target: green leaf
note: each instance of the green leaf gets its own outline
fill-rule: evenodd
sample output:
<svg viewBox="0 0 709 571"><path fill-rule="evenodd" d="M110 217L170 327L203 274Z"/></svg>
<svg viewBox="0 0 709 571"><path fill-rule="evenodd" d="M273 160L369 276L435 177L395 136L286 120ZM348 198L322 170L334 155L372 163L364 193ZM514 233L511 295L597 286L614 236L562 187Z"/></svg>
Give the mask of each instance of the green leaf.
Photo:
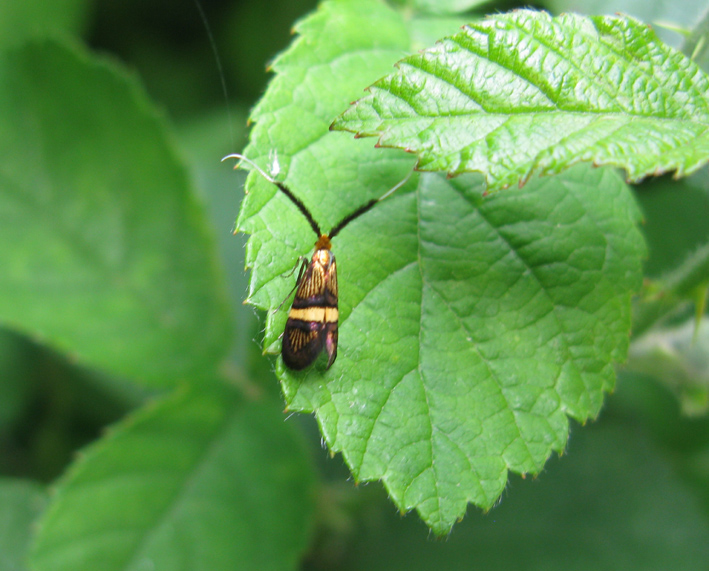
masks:
<svg viewBox="0 0 709 571"><path fill-rule="evenodd" d="M72 34L78 34L85 26L89 13L88 8L90 4L88 0L31 0L13 1L0 2L0 49L19 44L29 39L47 35Z"/></svg>
<svg viewBox="0 0 709 571"><path fill-rule="evenodd" d="M25 564L35 521L45 508L46 502L46 494L42 486L33 482L5 478L0 480L0 571L20 571L27 568Z"/></svg>
<svg viewBox="0 0 709 571"><path fill-rule="evenodd" d="M136 570L146 568L195 571L223 569L293 569L309 538L313 508L313 475L302 443L273 402L245 403L232 390L195 389L180 392L141 411L89 448L59 485L55 496L41 523L31 560L35 571L93 571Z"/></svg>
<svg viewBox="0 0 709 571"><path fill-rule="evenodd" d="M170 386L185 375L206 375L221 361L230 341L229 310L212 237L184 167L166 133L166 127L134 80L110 64L53 42L32 44L0 58L0 268L0 321L70 355L81 362L157 386Z"/></svg>
<svg viewBox="0 0 709 571"><path fill-rule="evenodd" d="M333 128L378 138L378 145L403 149L418 154L418 170L443 171L451 175L474 171L484 173L490 188L494 190L525 182L533 172L552 175L580 161L623 167L632 181L673 170L678 178L696 170L709 160L709 80L693 62L660 42L651 28L625 16L587 18L572 14L553 18L545 13L522 10L476 22L434 47L400 61L398 71L375 83L364 97L335 121Z"/></svg>
<svg viewBox="0 0 709 571"><path fill-rule="evenodd" d="M436 534L444 534L465 512L468 502L490 509L506 485L508 471L539 473L551 451L565 448L569 415L580 420L595 416L614 381L613 363L622 360L627 352L631 293L640 286L640 259L645 250L636 224L640 216L626 186L615 173L582 167L550 180L535 179L525 188L486 197L480 178L462 177L452 180L433 174L414 176L403 189L351 224L334 241L340 296L340 341L337 362L325 372L323 361L301 374L286 370L279 359L277 370L290 411L314 411L330 450L341 452L357 481L381 479L400 510L416 509ZM278 175L306 204L325 231L368 199L382 195L409 172L412 162L405 154L375 149L348 136L326 131L331 118L362 82L396 60L397 53L410 39L403 20L381 3L325 2L317 13L299 26L300 36L274 66L277 75L257 109L248 156L280 167ZM252 234L247 249L247 264L252 267L250 302L269 311L265 344L269 351L278 351L287 311L276 311L295 281L280 276L312 249L314 235L304 218L281 192L252 172L237 227ZM372 21L364 28L359 20L364 12Z"/></svg>

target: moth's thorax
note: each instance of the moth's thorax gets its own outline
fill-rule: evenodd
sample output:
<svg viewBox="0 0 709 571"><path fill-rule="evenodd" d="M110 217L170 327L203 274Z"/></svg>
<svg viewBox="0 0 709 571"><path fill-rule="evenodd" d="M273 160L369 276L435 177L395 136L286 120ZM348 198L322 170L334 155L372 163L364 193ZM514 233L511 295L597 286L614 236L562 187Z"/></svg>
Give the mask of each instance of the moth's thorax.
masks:
<svg viewBox="0 0 709 571"><path fill-rule="evenodd" d="M312 263L316 263L320 265L323 269L327 271L333 265L335 261L335 257L329 249L317 249L312 258Z"/></svg>
<svg viewBox="0 0 709 571"><path fill-rule="evenodd" d="M315 251L308 267L297 288L296 299L307 300L308 303L313 304L337 307L337 300L338 292L336 266L335 257L330 250L324 249L320 249Z"/></svg>

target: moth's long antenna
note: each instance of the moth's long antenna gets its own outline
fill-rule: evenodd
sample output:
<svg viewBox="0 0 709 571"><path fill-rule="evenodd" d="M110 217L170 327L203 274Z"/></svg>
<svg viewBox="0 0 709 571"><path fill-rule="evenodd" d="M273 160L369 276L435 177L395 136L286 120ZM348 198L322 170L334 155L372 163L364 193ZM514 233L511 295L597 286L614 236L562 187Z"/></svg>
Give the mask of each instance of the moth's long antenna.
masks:
<svg viewBox="0 0 709 571"><path fill-rule="evenodd" d="M300 199L295 196L288 188L281 183L277 182L273 182L286 196L288 196L305 217L310 224L318 239L322 236L322 232L319 226L307 208Z"/></svg>
<svg viewBox="0 0 709 571"><path fill-rule="evenodd" d="M283 184L275 180L264 172L258 165L246 157L237 153L236 153L225 156L222 161L233 158L246 162L256 169L265 179L276 186L291 200L304 216L311 226L319 239L323 235L320 228L303 202L298 198ZM238 168L238 163L235 168Z"/></svg>
<svg viewBox="0 0 709 571"><path fill-rule="evenodd" d="M331 240L346 226L355 219L370 210L373 206L387 198L404 185L410 178L413 172L414 171L410 171L405 178L380 197L369 201L359 208L345 217L337 224L333 227L328 236Z"/></svg>

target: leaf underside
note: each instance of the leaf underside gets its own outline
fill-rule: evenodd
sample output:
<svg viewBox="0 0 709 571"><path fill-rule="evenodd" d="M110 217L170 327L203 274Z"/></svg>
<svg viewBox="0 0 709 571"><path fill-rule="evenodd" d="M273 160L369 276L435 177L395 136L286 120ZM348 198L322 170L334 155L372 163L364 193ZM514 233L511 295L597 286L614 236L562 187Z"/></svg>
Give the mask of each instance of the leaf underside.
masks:
<svg viewBox="0 0 709 571"><path fill-rule="evenodd" d="M469 175L452 179L436 174L414 175L397 193L351 224L334 240L340 291L340 342L337 361L326 372L324 360L297 375L278 362L277 370L290 411L314 411L330 450L341 452L357 481L381 479L400 510L415 509L436 534L446 533L471 503L490 509L504 489L508 471L539 473L551 452L565 448L569 415L581 421L598 414L604 393L614 385L613 363L623 359L627 350L631 292L639 286L643 242L635 226L640 216L627 188L616 173L580 166L559 177L531 180L526 188L487 196L482 178ZM413 167L413 158L397 151L380 149L328 129L332 120L363 87L388 72L413 40L406 20L385 5L374 0L325 2L315 14L300 24L294 45L274 63L275 78L253 115L255 124L247 156L260 162L301 198L325 231L349 212L398 183ZM268 311L265 348L277 353L287 311L274 311L285 298L295 278L283 279L300 255L309 255L315 238L306 221L287 198L253 172L236 227L250 234L246 258L252 270L249 302Z"/></svg>
<svg viewBox="0 0 709 571"><path fill-rule="evenodd" d="M612 16L590 18L567 14L554 18L545 13L522 10L473 23L429 49L398 62L398 70L373 84L366 95L335 121L333 128L378 138L378 145L403 149L418 155L417 169L455 174L474 171L484 173L491 191L525 182L533 172L552 175L580 161L623 167L631 181L673 170L680 177L699 169L709 159L709 107L707 78L697 65L658 40L653 29L628 17Z"/></svg>

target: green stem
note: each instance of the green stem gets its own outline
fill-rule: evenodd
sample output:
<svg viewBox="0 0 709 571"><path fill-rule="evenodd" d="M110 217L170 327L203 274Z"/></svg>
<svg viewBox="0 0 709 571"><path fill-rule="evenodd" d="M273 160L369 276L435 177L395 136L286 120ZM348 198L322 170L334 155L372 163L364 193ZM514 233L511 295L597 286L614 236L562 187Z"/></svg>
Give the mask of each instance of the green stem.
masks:
<svg viewBox="0 0 709 571"><path fill-rule="evenodd" d="M696 292L702 290L709 282L709 242L700 247L687 257L683 263L657 281L659 292L649 300L643 298L635 304L633 315L633 335L637 337L646 331L656 323L676 311L690 299L696 300Z"/></svg>
<svg viewBox="0 0 709 571"><path fill-rule="evenodd" d="M682 53L696 61L700 59L709 46L707 39L709 36L709 7L706 8L698 23L694 28L691 33L684 41L681 47Z"/></svg>

